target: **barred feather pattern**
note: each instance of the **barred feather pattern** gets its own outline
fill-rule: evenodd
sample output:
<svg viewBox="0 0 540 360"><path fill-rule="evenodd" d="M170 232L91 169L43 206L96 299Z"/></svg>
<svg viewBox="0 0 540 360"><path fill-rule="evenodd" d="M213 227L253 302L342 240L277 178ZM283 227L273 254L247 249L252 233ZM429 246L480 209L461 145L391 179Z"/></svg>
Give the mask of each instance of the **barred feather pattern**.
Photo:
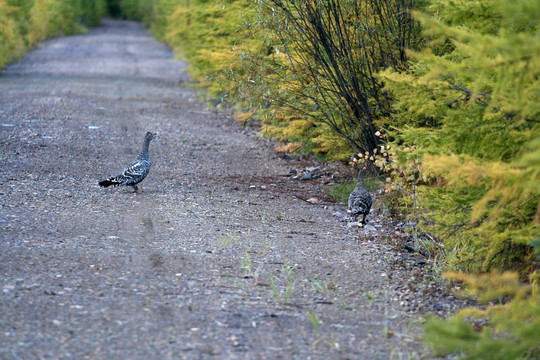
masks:
<svg viewBox="0 0 540 360"><path fill-rule="evenodd" d="M127 168L122 171L122 173L99 182L99 185L103 187L116 186L132 186L136 192L137 190L137 184L144 180L151 168L151 163L148 152L150 141L155 138L156 134L149 132L146 135L141 151L137 157Z"/></svg>
<svg viewBox="0 0 540 360"><path fill-rule="evenodd" d="M351 215L355 220L361 215L363 216L362 223L365 224L365 220L370 211L372 204L372 199L370 194L366 189L364 184L362 171L359 172L357 185L353 191L349 196L348 205L349 211Z"/></svg>

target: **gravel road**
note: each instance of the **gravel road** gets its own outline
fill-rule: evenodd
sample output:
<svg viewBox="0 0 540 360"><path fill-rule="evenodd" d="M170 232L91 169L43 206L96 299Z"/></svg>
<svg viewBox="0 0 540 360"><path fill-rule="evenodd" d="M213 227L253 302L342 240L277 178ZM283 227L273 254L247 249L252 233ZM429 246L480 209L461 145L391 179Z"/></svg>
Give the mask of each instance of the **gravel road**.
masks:
<svg viewBox="0 0 540 360"><path fill-rule="evenodd" d="M406 313L389 292L388 265L375 243L364 240L358 230L348 228L324 206L301 200L317 190L287 176L294 163L276 156L269 145L248 130L242 129L225 114L208 110L196 89L190 86L185 62L175 61L170 48L156 41L138 23L104 20L103 25L81 35L48 40L0 73L0 359L406 359L423 351L416 339L418 318ZM153 168L136 195L128 188L99 188L97 181L120 172L138 153L146 131L159 132L149 149Z"/></svg>

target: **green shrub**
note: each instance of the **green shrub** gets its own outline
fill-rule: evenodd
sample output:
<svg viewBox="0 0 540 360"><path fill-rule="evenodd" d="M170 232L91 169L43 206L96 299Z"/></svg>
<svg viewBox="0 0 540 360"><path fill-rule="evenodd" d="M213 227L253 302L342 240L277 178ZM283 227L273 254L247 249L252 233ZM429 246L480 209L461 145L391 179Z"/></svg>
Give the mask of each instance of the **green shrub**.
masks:
<svg viewBox="0 0 540 360"><path fill-rule="evenodd" d="M431 233L444 242L454 268L466 271L500 269L515 269L527 275L535 262L531 242L538 230L540 208L540 39L538 35L540 20L540 3L526 0L515 0L511 6L504 0L478 1L459 1L433 0L426 14L416 14L425 27L424 34L430 41L428 48L421 52L411 52L412 66L408 72L384 71L381 76L394 96L394 113L392 120L395 124L388 132L393 141L394 156L397 166L405 167L415 158L419 165L415 183L417 208L420 213L422 230ZM411 176L406 170L401 176Z"/></svg>
<svg viewBox="0 0 540 360"><path fill-rule="evenodd" d="M10 5L4 0L0 0L0 29L3 31L0 31L0 69L2 69L5 65L18 58L23 52L26 47L24 39L20 33L20 27L17 21L17 16L18 8Z"/></svg>
<svg viewBox="0 0 540 360"><path fill-rule="evenodd" d="M516 273L493 274L476 277L457 273L445 274L449 279L463 281L468 285L465 295L477 297L482 303L489 304L484 310L469 308L462 310L456 315L446 320L442 320L433 318L429 319L424 330L424 338L432 348L437 356L455 354L461 359L480 360L480 359L491 360L537 359L540 357L540 288L536 285L525 285L520 283Z"/></svg>

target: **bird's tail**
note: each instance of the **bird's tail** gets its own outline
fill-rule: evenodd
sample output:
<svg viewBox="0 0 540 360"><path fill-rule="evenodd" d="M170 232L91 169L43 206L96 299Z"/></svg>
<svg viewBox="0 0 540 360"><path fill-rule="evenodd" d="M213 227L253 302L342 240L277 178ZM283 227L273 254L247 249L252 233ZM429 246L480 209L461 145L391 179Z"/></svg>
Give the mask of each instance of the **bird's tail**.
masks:
<svg viewBox="0 0 540 360"><path fill-rule="evenodd" d="M120 184L120 183L116 177L113 177L109 178L101 181L100 180L98 184L103 187L115 186L119 186Z"/></svg>

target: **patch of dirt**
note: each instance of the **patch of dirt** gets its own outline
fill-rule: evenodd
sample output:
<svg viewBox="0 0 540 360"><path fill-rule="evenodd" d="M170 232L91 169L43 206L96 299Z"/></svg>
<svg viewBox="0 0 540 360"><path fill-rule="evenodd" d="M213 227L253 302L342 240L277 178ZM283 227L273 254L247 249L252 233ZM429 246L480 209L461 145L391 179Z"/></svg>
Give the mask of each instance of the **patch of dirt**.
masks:
<svg viewBox="0 0 540 360"><path fill-rule="evenodd" d="M261 191L265 191L277 195L286 195L306 201L311 199L312 203L321 203L319 202L334 203L333 199L329 196L327 187L321 185L318 181L310 180L300 182L291 180L289 175L282 175L280 176L267 177L261 176L252 177L246 176L234 176L227 179L233 190L238 190L242 187L252 190L257 189Z"/></svg>
<svg viewBox="0 0 540 360"><path fill-rule="evenodd" d="M137 23L108 20L87 34L49 40L0 73L0 270L0 358L75 358L275 359L378 359L420 357L426 353L418 339L420 318L408 305L418 290L407 266L409 254L395 252L396 244L380 242L396 226L374 211L369 220L382 225L377 240L361 229L347 227L343 205L331 204L323 188L334 172L321 169L299 172L319 164L299 163L275 155L273 147L240 127L226 115L207 110L195 89L189 87L185 62L172 61L173 53L163 44L157 42ZM135 195L127 188L100 188L96 182L121 171L138 153L146 130L159 132L149 149L153 167Z"/></svg>

